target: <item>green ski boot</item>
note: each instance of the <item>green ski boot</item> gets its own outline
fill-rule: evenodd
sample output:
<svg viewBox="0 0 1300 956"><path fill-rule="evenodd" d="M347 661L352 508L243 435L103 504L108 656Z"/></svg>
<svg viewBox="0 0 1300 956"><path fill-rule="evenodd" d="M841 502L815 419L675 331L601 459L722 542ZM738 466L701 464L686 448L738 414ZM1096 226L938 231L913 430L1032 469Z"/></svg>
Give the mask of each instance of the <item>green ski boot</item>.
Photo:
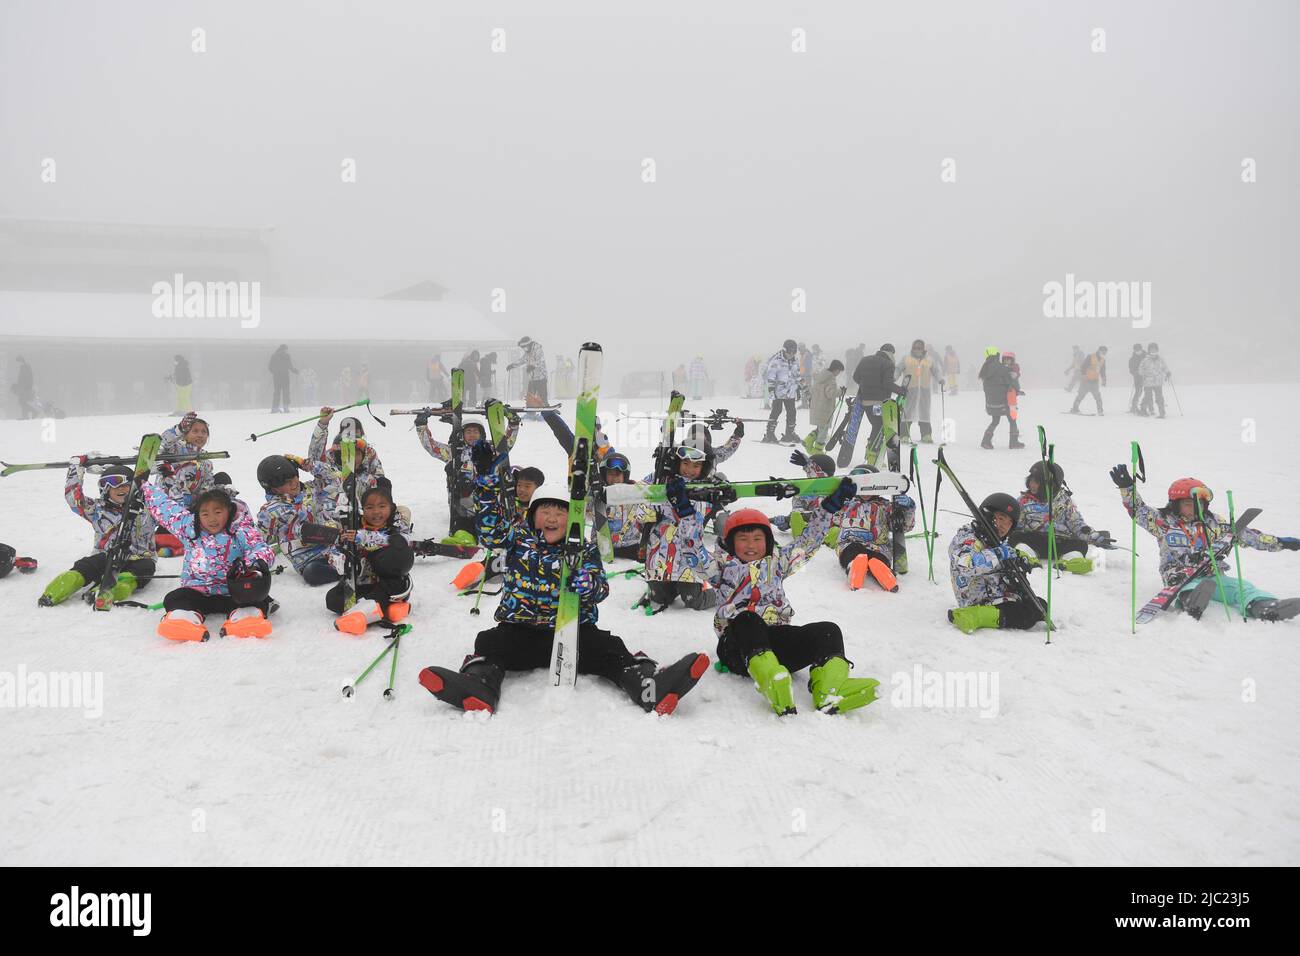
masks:
<svg viewBox="0 0 1300 956"><path fill-rule="evenodd" d="M1094 564L1091 559L1081 556L1077 556L1071 558L1058 560L1057 567L1062 570L1075 574L1089 574L1094 568Z"/></svg>
<svg viewBox="0 0 1300 956"><path fill-rule="evenodd" d="M862 707L876 700L879 681L871 678L852 678L848 676L850 669L848 661L841 657L834 657L810 671L809 688L813 697L814 706L823 713L830 714L840 713Z"/></svg>
<svg viewBox="0 0 1300 956"><path fill-rule="evenodd" d="M115 584L111 591L113 601L116 602L128 600L132 596L139 586L137 579L131 572L120 572Z"/></svg>
<svg viewBox="0 0 1300 956"><path fill-rule="evenodd" d="M772 651L766 651L751 657L747 664L747 670L759 691L771 705L775 713L780 716L791 715L797 713L793 701L791 676Z"/></svg>
<svg viewBox="0 0 1300 956"><path fill-rule="evenodd" d="M1000 611L996 606L974 605L949 610L948 619L966 634L973 634L977 629L988 628L997 629L1000 625Z"/></svg>
<svg viewBox="0 0 1300 956"><path fill-rule="evenodd" d="M87 584L83 575L75 570L68 570L59 575L49 583L38 600L38 606L49 607L62 603Z"/></svg>

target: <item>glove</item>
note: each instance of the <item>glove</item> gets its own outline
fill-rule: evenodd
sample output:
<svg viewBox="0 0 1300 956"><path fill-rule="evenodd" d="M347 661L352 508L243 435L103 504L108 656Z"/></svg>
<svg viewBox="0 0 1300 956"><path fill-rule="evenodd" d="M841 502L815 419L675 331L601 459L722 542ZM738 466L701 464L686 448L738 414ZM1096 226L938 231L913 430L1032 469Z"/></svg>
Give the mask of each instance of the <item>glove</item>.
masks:
<svg viewBox="0 0 1300 956"><path fill-rule="evenodd" d="M423 427L427 426L431 414L427 411L420 411L416 416L414 420L415 427Z"/></svg>
<svg viewBox="0 0 1300 956"><path fill-rule="evenodd" d="M471 449L471 459L476 473L480 476L486 476L492 472L495 455L492 445L485 439L480 439L474 443Z"/></svg>
<svg viewBox="0 0 1300 956"><path fill-rule="evenodd" d="M1099 530L1095 531L1091 531L1088 538L1091 542L1101 547L1105 548L1113 544L1114 540L1109 531L1105 530Z"/></svg>
<svg viewBox="0 0 1300 956"><path fill-rule="evenodd" d="M801 468L805 467L809 461L808 456L802 451L797 450L791 453L789 460L791 464Z"/></svg>
<svg viewBox="0 0 1300 956"><path fill-rule="evenodd" d="M999 563L1009 563L1015 554L1014 549L1008 544L1003 543L985 550L998 558Z"/></svg>
<svg viewBox="0 0 1300 956"><path fill-rule="evenodd" d="M70 468L84 468L88 456L84 455L74 456L69 458L68 463Z"/></svg>
<svg viewBox="0 0 1300 956"><path fill-rule="evenodd" d="M684 517L695 513L695 507L687 495L686 483L684 478L680 475L673 475L666 483L665 488L667 499L679 517Z"/></svg>
<svg viewBox="0 0 1300 956"><path fill-rule="evenodd" d="M1129 472L1127 464L1120 464L1111 469L1110 474L1111 479L1116 486L1121 489L1133 487L1135 481L1133 477Z"/></svg>
<svg viewBox="0 0 1300 956"><path fill-rule="evenodd" d="M1300 549L1300 538L1292 537L1283 537L1278 539L1284 550L1295 551Z"/></svg>
<svg viewBox="0 0 1300 956"><path fill-rule="evenodd" d="M907 494L894 495L893 502L896 507L902 509L912 508L916 506L914 502Z"/></svg>
<svg viewBox="0 0 1300 956"><path fill-rule="evenodd" d="M309 470L306 459L302 456L290 454L285 454L283 457L290 461L301 470Z"/></svg>
<svg viewBox="0 0 1300 956"><path fill-rule="evenodd" d="M197 413L190 411L183 416L178 425L178 431L182 436L186 434L190 428L197 419Z"/></svg>
<svg viewBox="0 0 1300 956"><path fill-rule="evenodd" d="M743 437L745 433L745 427L744 422L740 421L735 422L736 427L734 433L735 437Z"/></svg>
<svg viewBox="0 0 1300 956"><path fill-rule="evenodd" d="M833 514L844 508L857 493L857 485L851 478L844 477L837 488L833 492L822 499L821 506L826 512Z"/></svg>
<svg viewBox="0 0 1300 956"><path fill-rule="evenodd" d="M597 592L598 583L593 572L585 568L580 570L569 578L568 585L570 590L583 598L590 598Z"/></svg>

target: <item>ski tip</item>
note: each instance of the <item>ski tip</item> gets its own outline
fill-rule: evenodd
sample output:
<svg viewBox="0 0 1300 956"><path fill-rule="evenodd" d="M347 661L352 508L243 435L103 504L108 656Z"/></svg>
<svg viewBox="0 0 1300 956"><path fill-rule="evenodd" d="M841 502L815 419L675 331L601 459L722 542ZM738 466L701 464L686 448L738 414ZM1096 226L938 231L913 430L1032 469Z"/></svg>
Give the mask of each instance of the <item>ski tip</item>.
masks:
<svg viewBox="0 0 1300 956"><path fill-rule="evenodd" d="M603 352L602 346L600 344L593 342L586 342L581 347L581 351L588 351Z"/></svg>

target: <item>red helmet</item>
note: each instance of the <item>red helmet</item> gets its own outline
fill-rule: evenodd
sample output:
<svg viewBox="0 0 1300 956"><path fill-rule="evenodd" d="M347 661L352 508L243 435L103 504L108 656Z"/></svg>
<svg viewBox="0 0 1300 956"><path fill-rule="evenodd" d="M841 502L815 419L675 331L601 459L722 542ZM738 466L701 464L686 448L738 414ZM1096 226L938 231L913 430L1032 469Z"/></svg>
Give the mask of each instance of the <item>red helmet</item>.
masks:
<svg viewBox="0 0 1300 956"><path fill-rule="evenodd" d="M1168 499L1170 503L1184 499L1199 498L1207 505L1213 498L1213 493L1204 483L1195 478L1187 477L1178 479L1171 484L1168 491Z"/></svg>
<svg viewBox="0 0 1300 956"><path fill-rule="evenodd" d="M774 549L774 537L772 532L770 519L762 512L753 508L745 508L738 510L730 515L725 522L723 532L723 545L725 550L734 556L733 537L737 531L748 528L761 528L764 532L767 543L767 554L770 555Z"/></svg>

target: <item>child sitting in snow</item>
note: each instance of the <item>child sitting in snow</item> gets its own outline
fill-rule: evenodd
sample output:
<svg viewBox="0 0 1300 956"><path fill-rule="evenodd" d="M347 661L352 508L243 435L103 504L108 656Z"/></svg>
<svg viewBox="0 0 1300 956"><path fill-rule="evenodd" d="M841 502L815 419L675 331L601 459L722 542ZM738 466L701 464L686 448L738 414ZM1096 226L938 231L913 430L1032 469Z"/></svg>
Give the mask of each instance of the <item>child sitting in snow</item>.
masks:
<svg viewBox="0 0 1300 956"><path fill-rule="evenodd" d="M1025 558L1007 541L1019 518L1020 506L1016 499L1005 493L994 493L985 499L978 509L992 525L996 541L984 541L976 521L962 526L953 537L949 549L951 582L960 607L948 611L948 620L968 635L980 628L1028 629L1044 619L1039 607L1021 591L1012 573L1012 567L1026 568Z"/></svg>
<svg viewBox="0 0 1300 956"><path fill-rule="evenodd" d="M1113 540L1108 531L1094 531L1083 519L1066 484L1063 468L1053 461L1050 475L1044 462L1040 460L1031 466L1025 481L1026 490L1019 497L1020 512L1016 526L1010 537L1010 543L1025 553L1031 566L1038 566L1039 559L1046 560L1048 556L1048 525L1054 529L1058 567L1076 574L1089 573L1093 568L1093 561L1086 557L1089 544L1108 548ZM1052 491L1052 501L1049 509L1047 490L1049 477Z"/></svg>
<svg viewBox="0 0 1300 956"><path fill-rule="evenodd" d="M341 632L358 635L364 632L367 626L383 620L394 624L409 616L412 585L409 573L414 563L414 554L410 542L410 528L394 503L388 483L383 480L362 494L360 527L339 532L339 547L356 562L356 589L354 594L349 579L341 581L326 594L326 606L338 616L334 626Z"/></svg>
<svg viewBox="0 0 1300 956"><path fill-rule="evenodd" d="M339 581L342 557L335 547L324 543L321 534L331 537L329 528L336 530L334 512L341 487L336 473L327 462L290 455L272 455L263 459L257 470L258 480L266 493L266 501L257 514L257 527L264 540L278 547L307 584L317 586ZM299 479L299 471L309 471L314 477L309 485Z"/></svg>
<svg viewBox="0 0 1300 956"><path fill-rule="evenodd" d="M907 572L905 533L914 528L916 507L909 495L901 494L890 498L872 495L856 495L835 518L839 533L836 543L837 556L852 590L860 589L869 576L885 591L898 592L897 575ZM874 466L863 464L852 469L850 475L879 473Z"/></svg>
<svg viewBox="0 0 1300 956"><path fill-rule="evenodd" d="M348 424L352 426L356 440L358 488L364 490L375 485L378 478L384 476L384 470L376 450L364 437L364 429L359 419L350 416L340 420L340 428L332 443L326 448L329 425L334 413L333 407L325 406L320 409L320 414L309 443L308 460L326 462L333 470L338 471L342 468L342 437Z"/></svg>

